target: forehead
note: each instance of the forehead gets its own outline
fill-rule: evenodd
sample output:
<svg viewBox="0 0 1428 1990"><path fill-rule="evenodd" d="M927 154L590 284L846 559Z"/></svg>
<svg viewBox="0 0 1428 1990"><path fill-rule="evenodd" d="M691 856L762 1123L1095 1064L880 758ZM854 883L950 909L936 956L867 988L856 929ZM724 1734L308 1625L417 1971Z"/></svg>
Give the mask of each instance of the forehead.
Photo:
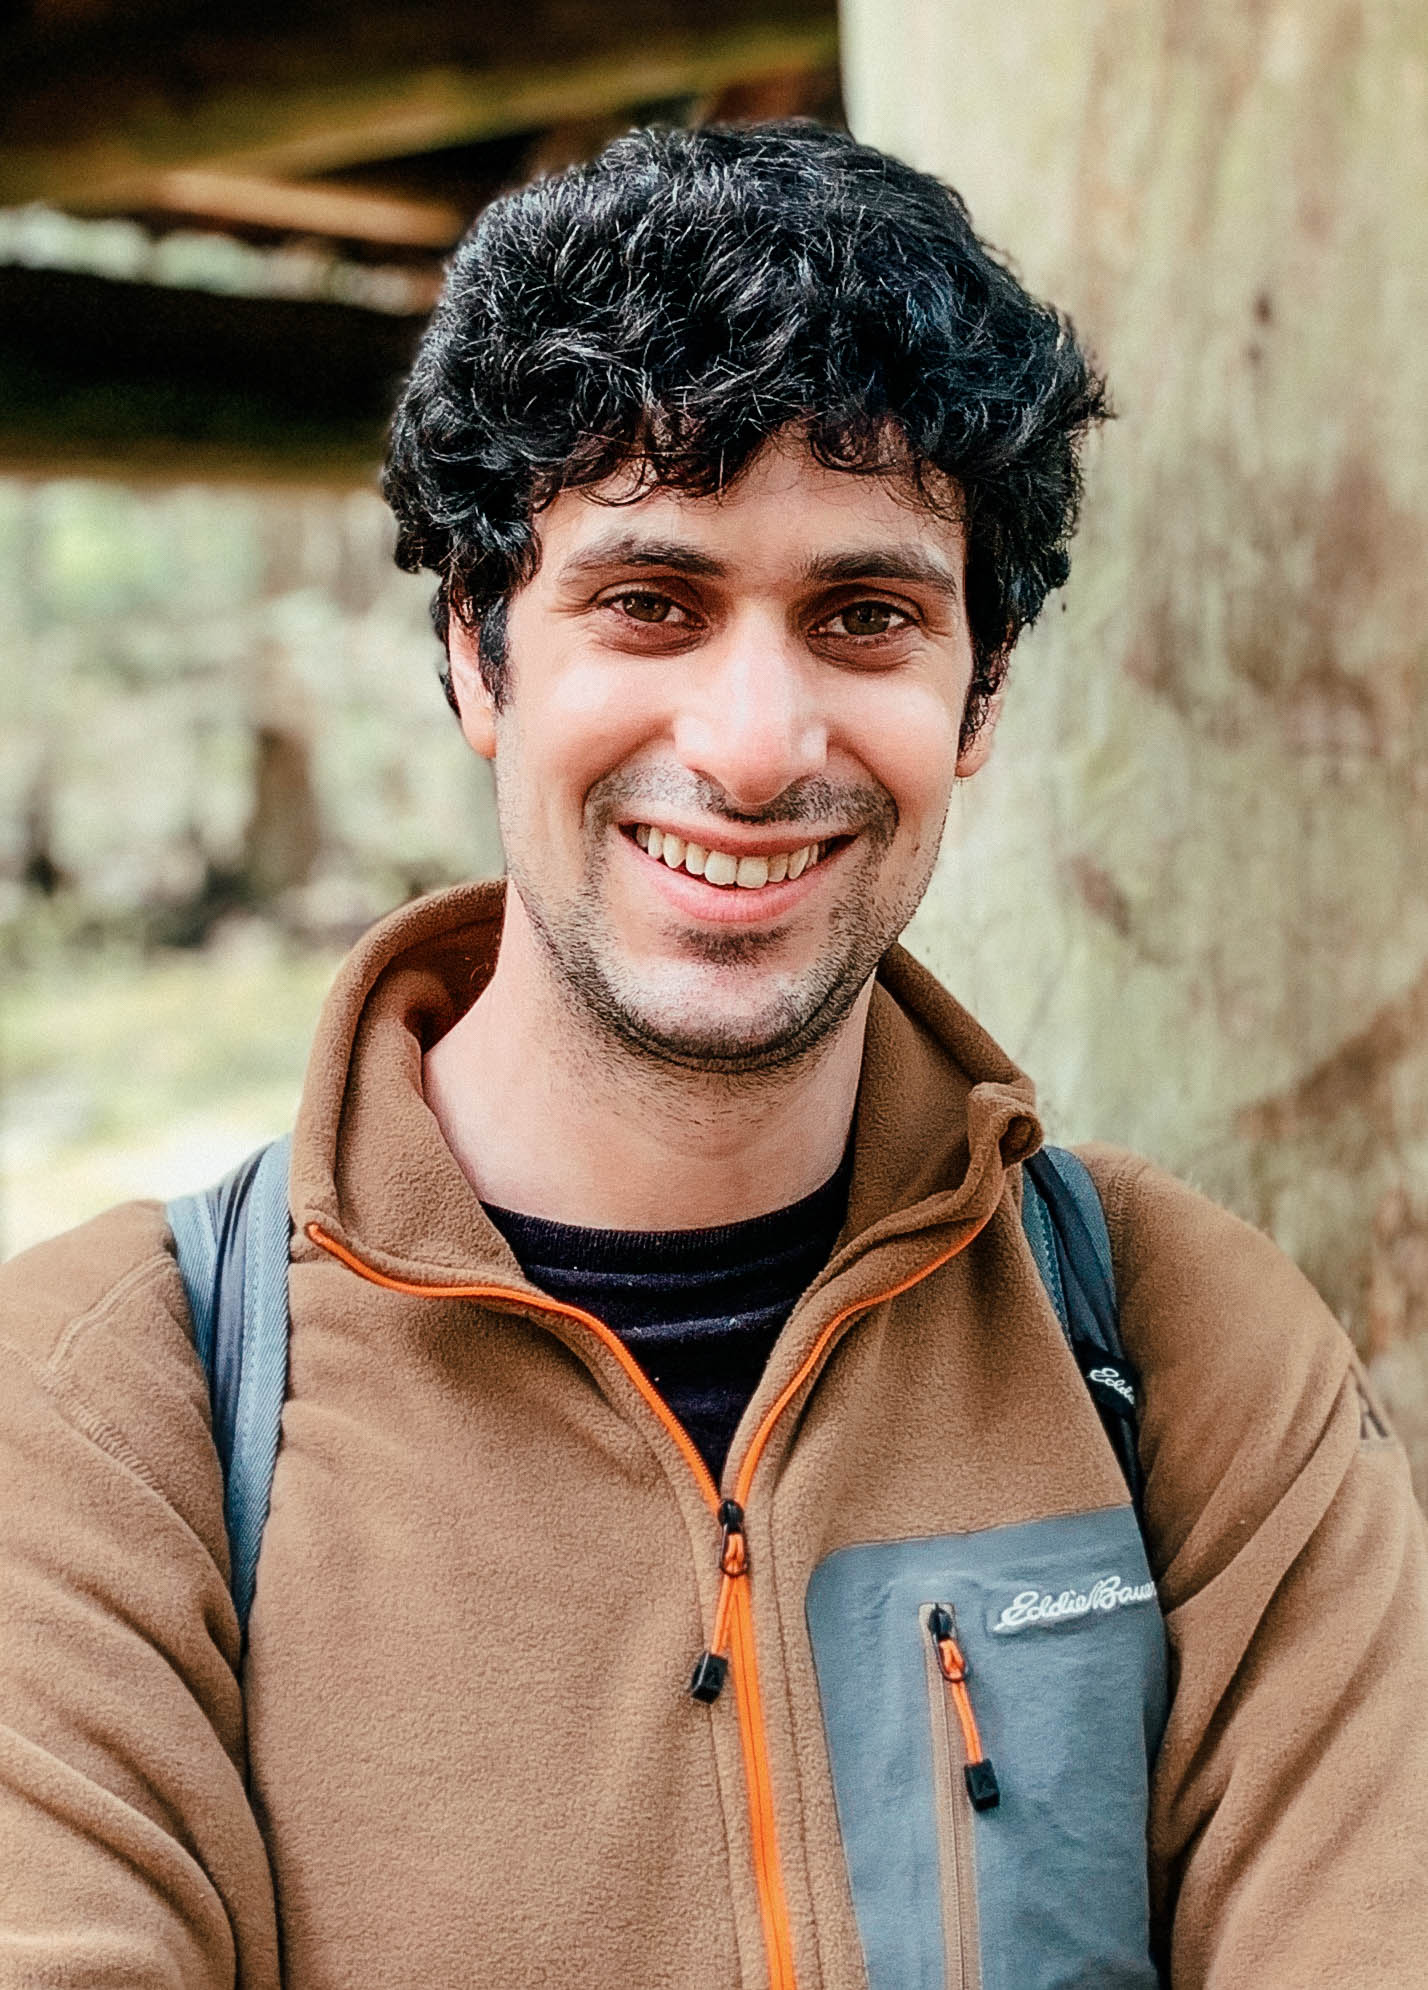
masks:
<svg viewBox="0 0 1428 1990"><path fill-rule="evenodd" d="M965 563L965 539L954 487L947 486L947 503L934 511L915 498L906 479L836 470L818 461L802 442L776 439L765 445L739 478L717 494L699 495L658 485L639 492L636 472L626 472L588 489L561 492L537 519L543 570L554 577L565 566L603 557L638 562L641 547L703 553L710 567L750 580L790 578L863 556L921 553L931 568L946 568L960 576Z"/></svg>

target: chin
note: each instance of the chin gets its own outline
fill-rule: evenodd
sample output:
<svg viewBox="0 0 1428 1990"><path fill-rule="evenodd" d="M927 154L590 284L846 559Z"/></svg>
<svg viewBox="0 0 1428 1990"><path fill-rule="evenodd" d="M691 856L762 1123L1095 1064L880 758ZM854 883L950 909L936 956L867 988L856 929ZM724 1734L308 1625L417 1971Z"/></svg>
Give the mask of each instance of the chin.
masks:
<svg viewBox="0 0 1428 1990"><path fill-rule="evenodd" d="M801 1060L838 1027L855 1003L862 980L847 984L840 978L830 986L826 976L779 977L779 985L732 995L727 987L709 986L723 977L684 969L672 978L679 984L653 1000L648 980L636 987L605 979L592 1006L599 1021L627 1045L652 1061L684 1069L733 1076L784 1068ZM587 985L583 991L588 1002L595 992Z"/></svg>
<svg viewBox="0 0 1428 1990"><path fill-rule="evenodd" d="M517 884L519 895L562 997L587 1027L654 1065L732 1077L790 1067L818 1048L849 1015L896 931L874 905L860 903L832 920L832 930L813 934L776 926L760 931L712 928L649 932L612 920L592 890L555 915Z"/></svg>

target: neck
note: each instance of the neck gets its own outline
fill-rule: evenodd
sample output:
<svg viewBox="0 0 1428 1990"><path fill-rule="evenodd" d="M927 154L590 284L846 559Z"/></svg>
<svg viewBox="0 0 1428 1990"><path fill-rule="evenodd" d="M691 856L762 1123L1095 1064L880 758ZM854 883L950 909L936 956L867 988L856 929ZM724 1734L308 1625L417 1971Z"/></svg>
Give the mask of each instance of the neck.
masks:
<svg viewBox="0 0 1428 1990"><path fill-rule="evenodd" d="M855 1105L871 982L841 1025L793 1066L735 1077L668 1066L612 1040L594 1022L582 1024L554 986L532 937L508 899L508 917L494 976L469 1012L424 1058L425 1097L451 1149L481 1200L545 1219L600 1228L648 1230L705 1228L769 1213L812 1193L835 1172L844 1151Z"/></svg>

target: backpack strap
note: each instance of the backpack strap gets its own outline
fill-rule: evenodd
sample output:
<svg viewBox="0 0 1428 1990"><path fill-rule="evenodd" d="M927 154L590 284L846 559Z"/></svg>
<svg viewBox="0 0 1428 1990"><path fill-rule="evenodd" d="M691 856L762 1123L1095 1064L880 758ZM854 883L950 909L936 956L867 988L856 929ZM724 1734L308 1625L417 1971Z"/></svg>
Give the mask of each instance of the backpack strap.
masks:
<svg viewBox="0 0 1428 1990"><path fill-rule="evenodd" d="M255 1152L214 1189L174 1200L166 1206L191 1317L196 1348L208 1379L215 1441L225 1479L225 1519L230 1547L230 1587L244 1633L252 1603L261 1536L268 1512L287 1377L289 1325L288 1272L292 1229L288 1193L291 1138L287 1136Z"/></svg>
<svg viewBox="0 0 1428 1990"><path fill-rule="evenodd" d="M1138 1446L1139 1379L1121 1337L1110 1241L1103 1210L1093 1178L1083 1162L1068 1150L1047 1146L1023 1164L1023 1226L1043 1282L1125 1478L1139 1517L1144 1489Z"/></svg>
<svg viewBox="0 0 1428 1990"><path fill-rule="evenodd" d="M268 1511L286 1386L289 1330L288 1271L292 1225L287 1196L291 1138L287 1135L252 1155L212 1190L176 1199L167 1206L199 1355L209 1383L215 1441L225 1477L225 1518L230 1545L232 1594L244 1632L252 1602L260 1542ZM1109 1235L1096 1186L1084 1163L1066 1149L1046 1147L1023 1164L1022 1223L1041 1278L1140 1514L1143 1490L1138 1444L1139 1381L1121 1338Z"/></svg>

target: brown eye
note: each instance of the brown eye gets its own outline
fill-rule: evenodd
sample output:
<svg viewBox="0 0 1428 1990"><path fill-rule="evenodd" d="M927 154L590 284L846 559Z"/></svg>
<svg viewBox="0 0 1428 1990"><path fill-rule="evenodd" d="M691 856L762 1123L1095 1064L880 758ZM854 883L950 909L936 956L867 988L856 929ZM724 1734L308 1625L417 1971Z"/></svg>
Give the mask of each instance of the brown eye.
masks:
<svg viewBox="0 0 1428 1990"><path fill-rule="evenodd" d="M908 618L890 604L875 600L851 603L839 611L833 619L834 632L857 638L878 637L889 633Z"/></svg>
<svg viewBox="0 0 1428 1990"><path fill-rule="evenodd" d="M631 619L648 624L660 624L669 620L676 605L667 597L648 591L633 591L618 596L618 605Z"/></svg>

